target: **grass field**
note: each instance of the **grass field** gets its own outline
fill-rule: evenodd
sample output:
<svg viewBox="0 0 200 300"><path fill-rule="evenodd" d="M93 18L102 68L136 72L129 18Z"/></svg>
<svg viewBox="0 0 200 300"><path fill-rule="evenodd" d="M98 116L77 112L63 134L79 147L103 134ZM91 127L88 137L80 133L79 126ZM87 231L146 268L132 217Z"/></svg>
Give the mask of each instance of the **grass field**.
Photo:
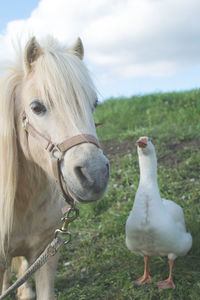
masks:
<svg viewBox="0 0 200 300"><path fill-rule="evenodd" d="M61 251L61 256L56 278L55 290L58 300L134 300L138 299L145 300L162 300L166 299L181 300L196 300L200 299L200 156L200 90L194 90L189 92L158 94L134 97L127 99L111 99L98 106L95 115L95 122L104 122L104 126L98 128L98 134L105 153L110 159L111 165L111 176L107 193L104 198L95 203L86 205L79 205L80 211L80 217L70 227L73 236L71 244ZM155 282L168 278L168 267L167 258L154 257L150 258L150 271L153 277L153 283L138 287L131 282L143 274L143 258L132 254L125 246L125 226L126 220L132 207L139 179L138 161L135 144L136 139L143 134L152 138L157 151L158 163L158 174L161 196L175 201L183 207L187 228L193 236L193 247L186 257L179 258L175 261L174 278L177 288L173 290L158 291Z"/></svg>
<svg viewBox="0 0 200 300"><path fill-rule="evenodd" d="M159 299L192 300L200 299L200 182L199 178L200 168L200 90L195 90L187 92L149 95L140 97L134 97L127 99L111 99L98 106L95 115L95 122L104 121L104 126L98 128L98 134L104 150L111 162L111 177L107 193L101 201L87 205L80 205L80 217L71 227L73 238L71 245L62 251L55 286L58 300L70 299L77 300L92 300L96 299L115 300L130 299L155 300ZM141 135L146 135L152 138L157 150L159 187L162 197L174 200L183 207L188 231L192 232L193 240L193 247L187 256L177 259L175 263L174 277L177 288L173 290L158 291L155 282L168 278L168 267L167 258L154 257L150 258L150 271L153 277L153 283L139 287L133 285L132 281L143 274L143 258L132 254L125 246L125 223L133 202L139 179L138 160L134 141Z"/></svg>

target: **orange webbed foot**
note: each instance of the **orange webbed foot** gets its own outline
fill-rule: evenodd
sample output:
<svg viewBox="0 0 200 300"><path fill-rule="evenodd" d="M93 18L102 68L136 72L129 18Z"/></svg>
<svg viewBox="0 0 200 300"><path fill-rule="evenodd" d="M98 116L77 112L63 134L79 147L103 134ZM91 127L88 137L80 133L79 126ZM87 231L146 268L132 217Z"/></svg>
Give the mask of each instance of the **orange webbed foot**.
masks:
<svg viewBox="0 0 200 300"><path fill-rule="evenodd" d="M172 278L168 278L168 279L163 281L157 282L157 287L158 285L159 290L168 289L175 289L176 287L174 283Z"/></svg>
<svg viewBox="0 0 200 300"><path fill-rule="evenodd" d="M132 282L135 283L133 284L140 285L152 282L152 278L149 273L145 275L144 275L138 279Z"/></svg>

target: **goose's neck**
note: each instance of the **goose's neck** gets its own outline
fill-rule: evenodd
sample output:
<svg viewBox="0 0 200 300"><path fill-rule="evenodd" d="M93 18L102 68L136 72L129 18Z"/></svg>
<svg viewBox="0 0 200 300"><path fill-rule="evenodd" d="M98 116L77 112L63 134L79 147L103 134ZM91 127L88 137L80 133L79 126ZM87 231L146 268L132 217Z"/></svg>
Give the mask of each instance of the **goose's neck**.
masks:
<svg viewBox="0 0 200 300"><path fill-rule="evenodd" d="M147 155L141 154L139 157L140 175L140 184L144 184L149 186L154 185L152 186L157 187L157 161L156 156L153 152L151 155Z"/></svg>

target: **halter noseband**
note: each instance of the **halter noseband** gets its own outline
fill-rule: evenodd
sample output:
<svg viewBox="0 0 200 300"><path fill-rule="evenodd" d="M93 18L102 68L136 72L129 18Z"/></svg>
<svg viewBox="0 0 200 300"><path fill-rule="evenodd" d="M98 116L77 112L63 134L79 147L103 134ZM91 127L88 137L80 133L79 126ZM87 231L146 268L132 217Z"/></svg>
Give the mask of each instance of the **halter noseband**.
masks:
<svg viewBox="0 0 200 300"><path fill-rule="evenodd" d="M28 136L28 134L29 134L36 139L37 139L41 147L48 151L50 155L52 163L52 168L55 179L56 184L59 190L63 196L66 202L72 207L74 207L74 200L70 195L68 191L67 194L63 187L62 178L62 173L60 167L60 163L64 155L64 153L73 147L80 144L85 143L91 143L95 145L96 147L100 148L100 146L98 140L93 136L89 134L83 134L77 135L65 140L59 144L53 143L47 138L39 132L30 124L25 112L23 112L22 117L22 125ZM58 158L55 154L56 152L60 154Z"/></svg>

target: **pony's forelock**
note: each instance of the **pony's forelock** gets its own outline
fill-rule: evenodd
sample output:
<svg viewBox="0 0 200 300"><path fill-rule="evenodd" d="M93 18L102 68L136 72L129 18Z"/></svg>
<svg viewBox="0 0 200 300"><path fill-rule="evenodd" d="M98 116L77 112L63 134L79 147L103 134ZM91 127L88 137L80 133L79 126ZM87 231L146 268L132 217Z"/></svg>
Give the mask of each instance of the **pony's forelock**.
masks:
<svg viewBox="0 0 200 300"><path fill-rule="evenodd" d="M56 107L58 112L62 112L59 117L67 118L78 128L79 134L84 125L91 127L92 118L87 114L91 110L94 104L97 92L90 78L88 70L79 58L69 52L63 47L58 47L54 40L48 39L48 43L43 47L41 43L44 54L39 57L34 66L34 79L42 101L47 105Z"/></svg>

